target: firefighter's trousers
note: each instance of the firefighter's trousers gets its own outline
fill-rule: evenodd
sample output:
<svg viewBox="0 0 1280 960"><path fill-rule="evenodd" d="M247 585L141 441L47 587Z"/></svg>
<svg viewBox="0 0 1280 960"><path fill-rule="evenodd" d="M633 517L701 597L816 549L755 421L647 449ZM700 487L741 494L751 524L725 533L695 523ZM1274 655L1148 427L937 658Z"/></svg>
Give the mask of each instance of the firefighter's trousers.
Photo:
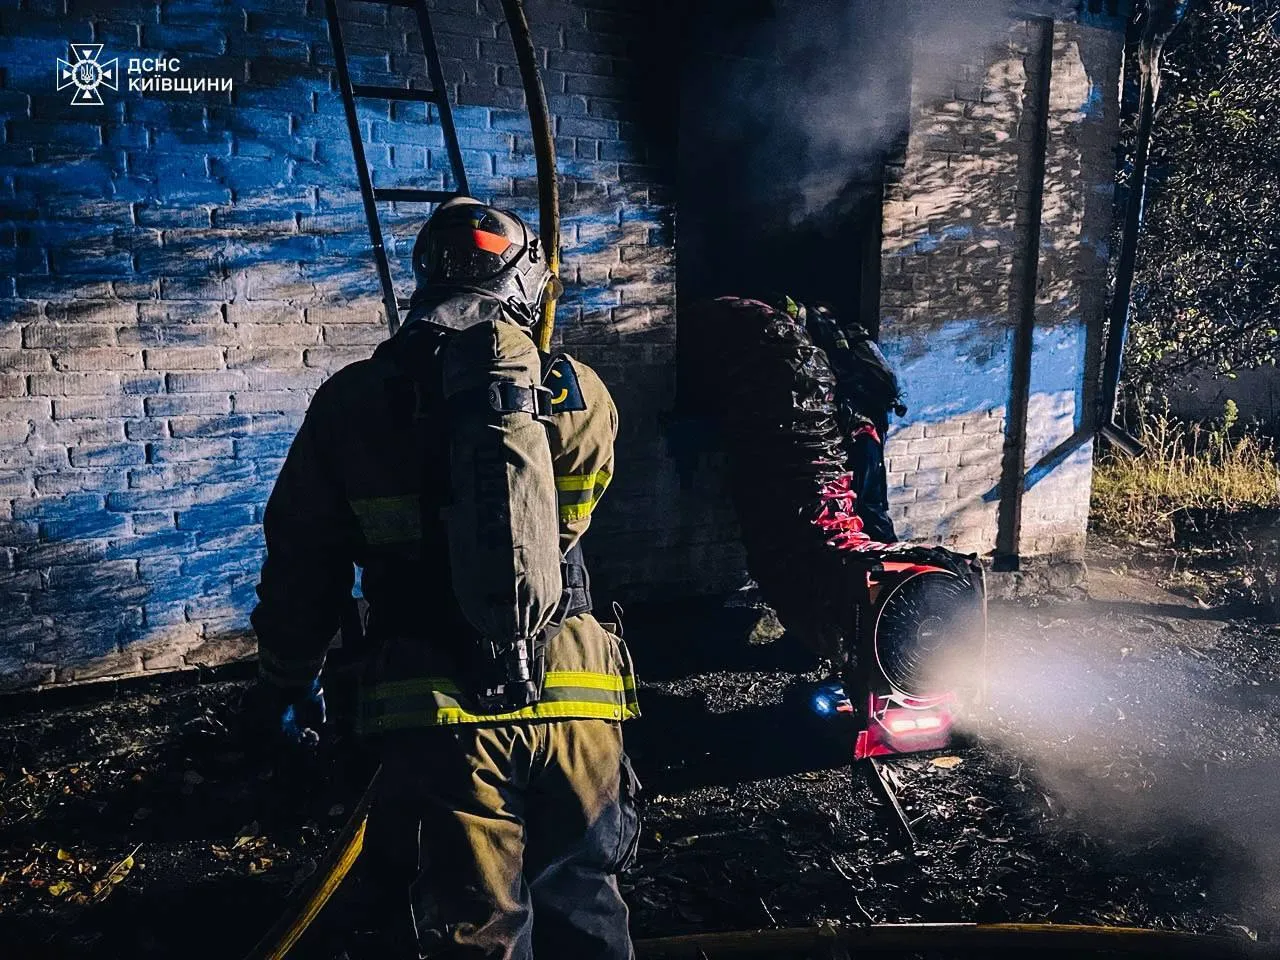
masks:
<svg viewBox="0 0 1280 960"><path fill-rule="evenodd" d="M399 732L384 742L384 764L378 799L419 829L418 864L410 895L420 956L448 960L631 960L633 953L628 930L628 911L618 891L616 875L634 855L639 829L635 803L637 784L622 745L621 725L591 718L485 725L456 725Z"/></svg>

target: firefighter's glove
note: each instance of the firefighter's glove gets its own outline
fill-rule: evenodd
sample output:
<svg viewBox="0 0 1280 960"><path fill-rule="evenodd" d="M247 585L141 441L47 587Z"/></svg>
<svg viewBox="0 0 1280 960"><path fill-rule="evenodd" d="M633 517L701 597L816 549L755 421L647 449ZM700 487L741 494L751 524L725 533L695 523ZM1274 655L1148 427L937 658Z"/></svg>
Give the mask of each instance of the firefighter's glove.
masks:
<svg viewBox="0 0 1280 960"><path fill-rule="evenodd" d="M298 687L274 687L272 721L275 727L274 734L284 745L296 747L313 747L319 744L321 730L326 720L326 706L324 694L319 677L308 686Z"/></svg>

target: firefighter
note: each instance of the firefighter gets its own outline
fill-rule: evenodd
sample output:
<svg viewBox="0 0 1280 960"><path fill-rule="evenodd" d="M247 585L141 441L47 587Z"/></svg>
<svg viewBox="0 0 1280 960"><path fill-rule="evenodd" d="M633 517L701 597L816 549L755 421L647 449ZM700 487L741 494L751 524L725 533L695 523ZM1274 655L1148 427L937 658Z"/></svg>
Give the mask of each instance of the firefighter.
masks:
<svg viewBox="0 0 1280 960"><path fill-rule="evenodd" d="M277 736L296 744L315 742L326 718L320 674L358 565L376 663L363 697L362 725L379 743L384 764L369 828L396 821L409 825L413 882L388 891L391 925L401 918L409 932L406 955L485 960L567 957L626 960L632 956L627 913L615 878L635 854L637 783L623 748L621 721L638 715L630 657L617 627L595 620L579 542L613 472L617 413L608 391L592 368L564 354L542 358L543 388L488 391L495 410L536 412L550 446L552 535L561 570L524 570L524 583L553 574L561 603L531 648L497 655L463 611L489 599L474 592L487 571L462 569L451 523L457 522L456 426L468 394L445 397L440 386L451 347L479 323L510 339L511 324L529 335L545 299L560 292L537 237L518 216L460 197L439 207L420 232L413 254L417 286L405 324L367 360L348 365L318 389L289 453L264 514L267 549L252 620L258 637L263 687L271 693ZM514 664L532 678L493 701L493 676ZM480 520L485 529L519 523L520 504L502 502ZM498 530L509 545L532 533Z"/></svg>

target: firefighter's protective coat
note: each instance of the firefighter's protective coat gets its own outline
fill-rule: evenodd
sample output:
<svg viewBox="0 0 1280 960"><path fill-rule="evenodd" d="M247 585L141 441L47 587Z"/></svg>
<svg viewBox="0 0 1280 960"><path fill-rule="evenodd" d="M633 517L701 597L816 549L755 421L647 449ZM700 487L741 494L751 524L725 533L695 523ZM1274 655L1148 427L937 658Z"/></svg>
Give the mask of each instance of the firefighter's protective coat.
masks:
<svg viewBox="0 0 1280 960"><path fill-rule="evenodd" d="M487 320L452 335L442 353L442 387L450 416L450 497L443 511L455 596L466 618L481 635L501 649L516 640L535 638L551 621L562 596L557 495L547 431L537 412L542 375L537 347L523 329L502 320Z"/></svg>
<svg viewBox="0 0 1280 960"><path fill-rule="evenodd" d="M469 589L454 572L445 515L449 501L476 495L456 491L448 469L453 414L440 388L446 351L470 329L500 326L502 310L492 301L468 295L432 305L425 318L408 323L369 358L341 369L318 389L273 490L264 518L267 550L254 615L263 675L279 685L306 686L319 674L353 584L353 563L362 570L361 588L369 609L367 633L380 648L362 695L362 726L370 733L447 724L583 718L621 720L638 715L631 659L622 638L587 612L568 612L562 628L546 643L545 681L540 702L502 715L482 712L473 697L478 672L491 669L492 660L480 655L479 634L461 600ZM584 532L612 472L618 414L606 388L587 364L563 355L546 359L537 378L548 385L551 420L545 425L528 418L551 462L550 505L539 492L537 517L551 525L554 547L558 506L560 551L537 577L539 596L560 595L561 558ZM542 618L530 605L529 627Z"/></svg>

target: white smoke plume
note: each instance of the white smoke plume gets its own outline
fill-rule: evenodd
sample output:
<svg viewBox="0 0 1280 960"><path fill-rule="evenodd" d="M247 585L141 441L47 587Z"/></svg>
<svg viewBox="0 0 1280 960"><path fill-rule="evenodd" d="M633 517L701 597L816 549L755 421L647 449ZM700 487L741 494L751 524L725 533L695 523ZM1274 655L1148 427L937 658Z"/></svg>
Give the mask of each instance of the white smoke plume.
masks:
<svg viewBox="0 0 1280 960"><path fill-rule="evenodd" d="M731 147L732 158L718 157L717 162L742 164L746 202L767 217L777 216L794 225L818 216L845 212L844 198L906 131L911 100L953 99L968 67L982 64L989 52L1007 39L1015 21L1005 0L777 0L767 12L757 10L750 22L726 33L721 56L708 58L697 102L685 107L712 141Z"/></svg>
<svg viewBox="0 0 1280 960"><path fill-rule="evenodd" d="M1036 617L1020 614L1015 630L997 616L987 664L988 706L968 721L969 732L1024 759L1059 813L1086 832L1130 852L1159 846L1202 851L1215 893L1226 902L1249 905L1255 916L1280 915L1280 775L1280 746L1275 708L1280 702L1280 656L1261 648L1262 659L1248 672L1207 655L1178 637L1178 621L1153 629L1149 621L1108 618L1105 606L1078 605L1036 630L1025 626ZM1258 643L1217 625L1202 629L1209 643Z"/></svg>

